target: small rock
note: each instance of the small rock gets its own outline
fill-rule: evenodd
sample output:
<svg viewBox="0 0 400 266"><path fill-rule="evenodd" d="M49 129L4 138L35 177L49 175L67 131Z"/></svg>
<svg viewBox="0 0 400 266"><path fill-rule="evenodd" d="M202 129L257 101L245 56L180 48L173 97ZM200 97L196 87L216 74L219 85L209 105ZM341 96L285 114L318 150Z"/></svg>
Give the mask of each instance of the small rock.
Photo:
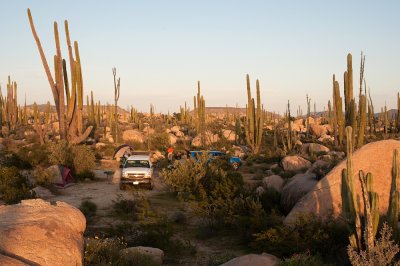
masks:
<svg viewBox="0 0 400 266"><path fill-rule="evenodd" d="M222 266L276 266L280 264L280 259L272 255L265 253L260 254L262 255L254 254L250 254L238 257L231 260L221 265Z"/></svg>
<svg viewBox="0 0 400 266"><path fill-rule="evenodd" d="M137 246L138 247L134 247L126 248L120 251L121 255L130 260L137 258L137 255L142 255L150 257L156 265L162 265L163 260L164 256L164 252L161 249L149 247ZM139 265L141 265L140 261L138 261Z"/></svg>

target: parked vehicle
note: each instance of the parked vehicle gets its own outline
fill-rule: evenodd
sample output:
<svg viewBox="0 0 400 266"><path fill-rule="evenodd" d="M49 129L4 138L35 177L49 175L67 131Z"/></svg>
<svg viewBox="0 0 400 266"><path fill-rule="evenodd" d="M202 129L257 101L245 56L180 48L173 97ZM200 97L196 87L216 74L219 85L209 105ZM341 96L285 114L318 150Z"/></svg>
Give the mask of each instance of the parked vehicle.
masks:
<svg viewBox="0 0 400 266"><path fill-rule="evenodd" d="M209 153L209 161L212 161L214 157L215 158L225 156L229 156L225 153L220 151L216 151L215 150L211 151L191 151L189 152L191 157L194 158L195 158L199 155L203 154L203 152L206 152L208 155ZM235 156L230 156L229 158L229 162L232 166L234 170L238 170L242 163L240 158Z"/></svg>
<svg viewBox="0 0 400 266"><path fill-rule="evenodd" d="M128 185L139 186L144 186L150 189L154 188L153 187L153 166L150 159L150 155L132 155L125 159L125 161L121 164L122 172L120 184L120 188L123 189Z"/></svg>

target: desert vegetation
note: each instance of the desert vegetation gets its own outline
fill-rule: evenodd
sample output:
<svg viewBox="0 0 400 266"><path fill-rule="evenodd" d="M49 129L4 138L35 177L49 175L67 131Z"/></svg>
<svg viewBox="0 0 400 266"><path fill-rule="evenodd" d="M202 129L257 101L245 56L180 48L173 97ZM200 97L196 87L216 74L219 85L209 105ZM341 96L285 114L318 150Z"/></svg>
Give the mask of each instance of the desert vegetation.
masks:
<svg viewBox="0 0 400 266"><path fill-rule="evenodd" d="M62 55L58 23L54 22L55 53L53 67L49 64L31 13L28 8L29 23L53 97L52 102L28 105L19 101L17 84L9 75L5 94L0 94L0 204L6 206L37 198L63 201L79 209L86 223L81 261L84 265L219 265L248 253L255 256L254 260L263 259L262 252L272 255L275 265L393 265L399 262L399 176L398 155L400 127L400 96L394 92L398 102L397 109L389 110L386 105L377 113L364 76L366 57L361 53L358 93L354 91L355 78L352 53L347 55L343 80L332 77L332 88L326 92L333 95L322 112L311 112L311 98L305 94L307 109L305 115L299 106L295 116L289 101L285 102L286 112L281 115L267 110L262 101L262 86L258 78L254 83L248 74L243 79L247 96L246 107L209 107L198 80L192 105L183 102L176 113L157 113L151 104L148 112L142 112L131 106L125 109L118 106L120 95L124 93L123 78L118 78L116 67L110 68L114 94L113 104L105 104L95 100L96 91L85 92L83 71L78 42L72 42L68 21L63 21L68 59ZM155 174L155 188L151 191L134 187L119 191L121 145L150 154ZM390 166L366 163L358 159L376 155L362 153L376 142L385 147L385 156L392 158ZM206 152L197 156L190 156L190 150L223 151L225 155L214 159ZM317 203L312 205L317 191L325 191ZM240 157L241 166L230 163L232 157ZM365 165L378 170L359 169ZM169 148L173 149L172 158L168 158Z"/></svg>

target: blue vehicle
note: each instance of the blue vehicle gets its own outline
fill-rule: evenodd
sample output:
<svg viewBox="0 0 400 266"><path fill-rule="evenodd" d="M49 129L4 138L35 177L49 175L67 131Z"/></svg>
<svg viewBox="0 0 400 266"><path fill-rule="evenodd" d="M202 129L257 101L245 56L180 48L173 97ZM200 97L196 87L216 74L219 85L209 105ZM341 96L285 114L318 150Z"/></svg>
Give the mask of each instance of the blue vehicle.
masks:
<svg viewBox="0 0 400 266"><path fill-rule="evenodd" d="M222 156L226 156L227 154L223 152L219 151L189 151L190 155L192 158L196 158L199 155L203 154L203 152L205 152L209 154L209 161L213 160L213 158ZM242 163L240 158L238 157L233 156L229 158L229 162L232 166L234 170L238 170L240 166Z"/></svg>

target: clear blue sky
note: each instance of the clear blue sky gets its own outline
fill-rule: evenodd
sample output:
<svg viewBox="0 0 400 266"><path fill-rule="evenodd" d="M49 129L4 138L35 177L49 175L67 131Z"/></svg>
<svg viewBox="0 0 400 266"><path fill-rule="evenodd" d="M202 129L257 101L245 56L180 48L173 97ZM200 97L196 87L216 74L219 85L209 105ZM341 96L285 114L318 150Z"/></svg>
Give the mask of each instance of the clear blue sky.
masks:
<svg viewBox="0 0 400 266"><path fill-rule="evenodd" d="M336 74L342 88L347 52L353 53L355 89L357 88L360 56L362 50L366 55L365 75L376 107L382 106L386 101L391 109L396 106L396 95L400 87L400 1L238 1L234 0L206 1L102 1L98 0L72 1L2 1L1 2L0 31L1 39L0 60L0 80L4 94L8 74L18 82L21 102L26 92L28 103L52 101L51 93L29 25L26 10L30 6L36 27L50 64L55 51L53 32L53 20L62 25L64 18L69 20L71 38L79 42L83 70L85 94L93 90L96 98L103 102L113 102L113 83L111 67L115 66L121 79L121 91L120 106L132 105L146 112L152 102L156 107L156 111L177 111L185 101L192 106L197 80L201 81L203 93L207 106L246 105L245 73L249 73L254 87L256 78L260 79L262 100L267 109L283 112L288 98L291 102L293 114L300 104L305 112L307 92L320 110L326 105L332 93L332 74ZM61 27L63 56L67 57L64 31Z"/></svg>

